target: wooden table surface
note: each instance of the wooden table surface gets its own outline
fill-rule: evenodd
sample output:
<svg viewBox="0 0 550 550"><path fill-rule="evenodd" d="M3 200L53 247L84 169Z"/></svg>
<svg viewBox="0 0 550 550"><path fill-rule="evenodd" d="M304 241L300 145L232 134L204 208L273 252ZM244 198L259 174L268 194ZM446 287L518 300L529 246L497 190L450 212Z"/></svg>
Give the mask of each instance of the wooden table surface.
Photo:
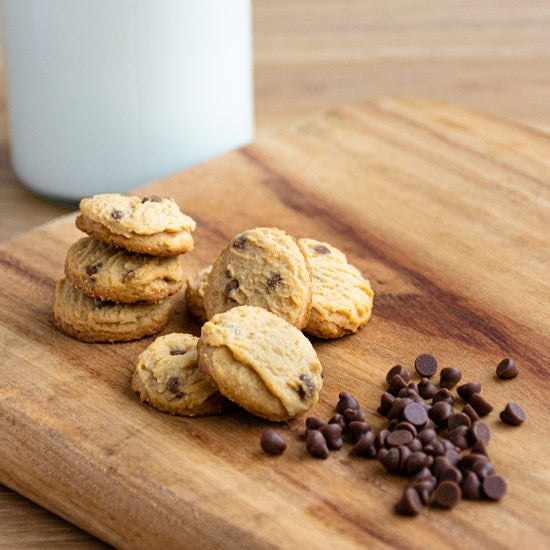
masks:
<svg viewBox="0 0 550 550"><path fill-rule="evenodd" d="M544 0L502 0L498 2L484 0L434 1L305 0L301 2L254 0L254 19L256 107L257 134L263 135L304 115L339 104L362 101L381 95L414 95L447 101L529 125L550 132L550 103L547 98L550 87L550 46L548 42L550 23L550 4ZM98 541L7 489L0 488L0 547L13 548L49 547L62 548L89 548L102 546ZM4 91L2 85L0 94L0 183L2 190L0 205L0 242L67 211L30 193L17 182L9 165Z"/></svg>

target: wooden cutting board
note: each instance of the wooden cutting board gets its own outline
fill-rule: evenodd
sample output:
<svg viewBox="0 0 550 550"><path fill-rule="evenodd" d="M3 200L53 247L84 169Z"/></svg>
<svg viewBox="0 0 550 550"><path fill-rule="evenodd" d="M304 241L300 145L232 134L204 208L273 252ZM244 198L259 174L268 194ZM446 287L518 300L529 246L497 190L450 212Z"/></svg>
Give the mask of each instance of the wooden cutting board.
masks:
<svg viewBox="0 0 550 550"><path fill-rule="evenodd" d="M62 276L65 251L79 235L71 214L0 247L0 354L0 482L110 543L124 548L239 548L470 547L541 547L549 544L549 377L548 369L549 313L550 138L534 131L444 105L415 100L385 100L339 109L303 121L269 138L143 188L140 192L174 196L184 211L197 219L196 248L182 260L189 274L213 261L221 248L236 232L255 226L278 225L297 237L308 236L334 243L369 277L376 294L373 319L359 334L338 340L314 343L325 370L325 386L314 414L331 416L339 391L352 390L364 407L368 419L377 429L383 421L376 413L386 371L398 361L411 368L416 354L434 353L442 366L460 367L464 381L481 380L483 393L496 408L487 421L493 432L489 452L497 471L508 481L508 493L500 503L464 501L449 513L431 508L415 519L398 517L391 511L406 482L386 474L378 462L350 456L348 446L323 461L307 456L301 438L304 418L280 426L290 445L284 455L270 458L259 450L259 435L268 423L242 412L219 417L192 419L169 417L141 403L131 391L130 379L136 357L152 340L102 346L82 343L56 332L48 322L55 281ZM513 428L499 422L498 413L509 400L519 402L529 417L523 427ZM505 356L515 357L522 374L513 381L495 379L495 365ZM167 331L200 332L186 317L180 295L177 310Z"/></svg>

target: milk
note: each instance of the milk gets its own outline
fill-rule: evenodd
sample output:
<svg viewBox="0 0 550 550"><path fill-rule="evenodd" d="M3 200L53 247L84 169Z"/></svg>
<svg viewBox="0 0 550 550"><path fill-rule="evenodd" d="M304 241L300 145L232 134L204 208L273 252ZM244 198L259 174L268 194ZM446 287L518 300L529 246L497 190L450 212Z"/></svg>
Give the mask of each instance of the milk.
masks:
<svg viewBox="0 0 550 550"><path fill-rule="evenodd" d="M1 0L12 162L19 178L34 191L56 198L74 200L97 193L123 191L215 156L249 141L253 134L250 0Z"/></svg>

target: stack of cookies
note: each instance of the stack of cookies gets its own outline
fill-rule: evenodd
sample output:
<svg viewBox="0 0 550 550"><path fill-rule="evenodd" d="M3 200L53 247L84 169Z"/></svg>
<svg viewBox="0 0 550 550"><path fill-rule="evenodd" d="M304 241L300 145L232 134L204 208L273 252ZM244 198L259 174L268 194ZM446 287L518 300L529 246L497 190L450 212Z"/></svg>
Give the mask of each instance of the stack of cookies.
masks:
<svg viewBox="0 0 550 550"><path fill-rule="evenodd" d="M195 228L195 221L183 214L173 199L152 195L142 198L117 194L102 194L80 201L80 214L76 220L76 226L90 236L76 241L68 251L65 264L65 278L57 283L51 318L55 326L65 333L85 342L107 342L128 341L156 333L163 329L168 321L172 306L169 297L177 292L183 284L183 274L179 256L193 248L192 232Z"/></svg>
<svg viewBox="0 0 550 550"><path fill-rule="evenodd" d="M235 236L222 251L212 266L203 269L188 279L185 295L188 314L203 324L199 340L183 333L162 336L141 354L134 374L132 386L142 399L162 411L189 416L214 414L225 411L234 403L258 416L276 421L288 420L306 412L317 403L323 380L322 368L312 345L301 331L323 338L334 338L355 332L370 319L373 301L373 292L368 281L347 260L343 253L331 245L310 239L297 240L278 228L254 228Z"/></svg>

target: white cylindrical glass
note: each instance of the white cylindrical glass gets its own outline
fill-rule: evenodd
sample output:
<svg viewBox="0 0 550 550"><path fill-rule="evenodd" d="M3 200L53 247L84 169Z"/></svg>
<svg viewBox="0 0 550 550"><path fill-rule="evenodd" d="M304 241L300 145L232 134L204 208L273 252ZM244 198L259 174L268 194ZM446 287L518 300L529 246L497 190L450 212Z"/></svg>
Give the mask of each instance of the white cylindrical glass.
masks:
<svg viewBox="0 0 550 550"><path fill-rule="evenodd" d="M250 141L253 133L253 109L250 0L1 0L12 163L19 178L34 191L56 198L74 200L101 192L123 191L207 159Z"/></svg>

